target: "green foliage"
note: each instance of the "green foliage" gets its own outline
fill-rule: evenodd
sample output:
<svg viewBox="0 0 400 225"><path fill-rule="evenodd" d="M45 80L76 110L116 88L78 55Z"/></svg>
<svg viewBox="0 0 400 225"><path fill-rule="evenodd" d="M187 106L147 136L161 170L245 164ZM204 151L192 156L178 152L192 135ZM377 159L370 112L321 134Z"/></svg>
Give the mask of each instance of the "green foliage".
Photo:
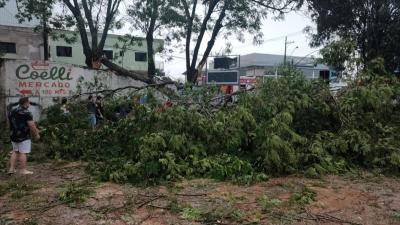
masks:
<svg viewBox="0 0 400 225"><path fill-rule="evenodd" d="M313 45L323 45L327 42L340 38L353 40L356 45L354 49L360 57L365 67L370 60L382 56L385 60L385 67L392 72L399 65L400 61L399 55L400 45L398 41L400 33L400 20L398 20L400 13L400 5L399 1L385 0L360 0L356 1L350 0L344 0L337 4L337 2L330 0L307 0L309 9L311 12L311 16L316 23L317 31L313 36Z"/></svg>
<svg viewBox="0 0 400 225"><path fill-rule="evenodd" d="M9 130L6 123L5 123L0 124L0 126L5 129L1 129L0 132L0 146L1 144L0 151L0 168L6 168L7 162L9 158L9 153L12 149L12 148L9 135Z"/></svg>
<svg viewBox="0 0 400 225"><path fill-rule="evenodd" d="M62 202L68 204L72 206L85 202L87 198L91 195L92 191L86 184L80 183L73 182L69 183L62 189L58 195L58 199Z"/></svg>
<svg viewBox="0 0 400 225"><path fill-rule="evenodd" d="M394 221L400 221L400 213L395 212L395 213L392 214L392 217Z"/></svg>
<svg viewBox="0 0 400 225"><path fill-rule="evenodd" d="M314 202L316 194L315 192L307 188L305 188L300 192L296 192L292 194L289 201L293 204L303 205L307 205L313 202Z"/></svg>
<svg viewBox="0 0 400 225"><path fill-rule="evenodd" d="M193 220L197 220L201 219L202 213L197 209L195 208L189 207L187 208L182 208L181 212L179 214L182 219Z"/></svg>
<svg viewBox="0 0 400 225"><path fill-rule="evenodd" d="M306 80L295 68L279 68L284 76L277 79L268 79L254 91L240 95L237 104L214 109L212 100L215 95L215 87L200 89L186 90L184 96L171 107L162 110L155 100L145 105L134 105L128 117L121 119L104 120L95 130L87 128L86 116L82 109L82 103L71 105L71 116L66 118L60 117L56 108L49 110L48 117L41 125L45 130L42 135L49 157L72 159L80 159L88 161L88 171L100 179L106 181L138 183L152 183L202 177L232 181L245 184L267 179L269 175L303 173L309 177L317 178L325 174L339 174L355 168L378 170L383 173L398 174L400 167L400 118L399 111L400 81L385 74L381 60L377 60L353 82L336 96L332 96L327 85L323 82ZM127 100L112 98L106 102L106 111L112 116L115 105L125 104Z"/></svg>
<svg viewBox="0 0 400 225"><path fill-rule="evenodd" d="M275 207L281 204L283 202L278 199L270 198L270 197L266 195L262 195L262 196L257 198L257 203L261 205L264 209L267 209Z"/></svg>
<svg viewBox="0 0 400 225"><path fill-rule="evenodd" d="M351 65L353 66L356 62L357 60L355 56L356 46L356 45L353 40L349 39L350 38L345 38L345 39L334 41L328 45L323 48L320 52L322 56L321 62L331 66L338 72L342 72L346 70L346 68L350 68L345 66L347 65Z"/></svg>
<svg viewBox="0 0 400 225"><path fill-rule="evenodd" d="M11 180L7 183L0 185L0 197L4 195L9 193L11 197L11 198L18 199L30 194L33 190L37 189L39 187L36 185L29 184L26 182L13 179L14 180Z"/></svg>

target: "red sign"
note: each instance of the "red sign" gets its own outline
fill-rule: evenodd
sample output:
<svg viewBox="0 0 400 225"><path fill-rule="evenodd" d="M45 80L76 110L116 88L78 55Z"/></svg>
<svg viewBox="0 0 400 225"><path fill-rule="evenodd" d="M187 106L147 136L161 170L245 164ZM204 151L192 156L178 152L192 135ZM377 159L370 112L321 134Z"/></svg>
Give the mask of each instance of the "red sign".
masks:
<svg viewBox="0 0 400 225"><path fill-rule="evenodd" d="M245 85L249 84L251 85L256 84L257 80L255 77L241 77L240 80L240 85Z"/></svg>
<svg viewBox="0 0 400 225"><path fill-rule="evenodd" d="M31 63L31 67L35 70L47 70L49 67L49 63L45 61L36 61Z"/></svg>

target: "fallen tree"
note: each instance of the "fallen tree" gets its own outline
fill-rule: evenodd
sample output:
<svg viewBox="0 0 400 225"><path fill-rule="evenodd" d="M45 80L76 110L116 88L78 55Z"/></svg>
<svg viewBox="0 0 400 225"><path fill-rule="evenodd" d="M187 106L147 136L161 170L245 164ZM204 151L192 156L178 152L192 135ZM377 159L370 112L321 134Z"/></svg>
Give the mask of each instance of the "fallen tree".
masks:
<svg viewBox="0 0 400 225"><path fill-rule="evenodd" d="M136 102L136 97L126 99L113 99L106 102L106 117L111 118L94 130L88 129L86 112L82 111L81 103L71 105L72 117L61 116L60 109L53 107L41 125L45 130L42 136L46 147L44 151L48 157L60 157L66 159L79 159L88 161L88 171L103 180L110 180L118 182L146 183L202 177L231 180L243 183L248 183L264 179L269 176L298 173L314 178L326 174L339 174L354 169L361 168L387 174L396 175L400 173L400 121L399 110L400 82L379 69L381 66L377 60L369 66L373 69L363 73L333 99L327 85L321 82L307 80L294 70L287 70L285 75L276 79L272 78L261 84L254 91L241 93L236 104L216 110L208 106L215 97L213 89L187 90L180 100L167 105L157 102L151 90L146 93L133 93L141 96L146 95L147 102L141 105ZM113 117L115 108L122 104L131 108L130 115L121 119Z"/></svg>

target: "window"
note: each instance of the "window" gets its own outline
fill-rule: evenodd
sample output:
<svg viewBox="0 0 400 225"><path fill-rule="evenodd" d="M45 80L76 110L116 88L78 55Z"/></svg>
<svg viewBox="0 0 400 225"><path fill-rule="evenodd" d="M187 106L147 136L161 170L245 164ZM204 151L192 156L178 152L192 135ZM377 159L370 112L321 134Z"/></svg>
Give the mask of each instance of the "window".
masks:
<svg viewBox="0 0 400 225"><path fill-rule="evenodd" d="M0 42L0 53L16 53L16 44L14 43L4 42Z"/></svg>
<svg viewBox="0 0 400 225"><path fill-rule="evenodd" d="M322 71L320 71L320 79L327 80L331 79L330 78L330 71L324 70Z"/></svg>
<svg viewBox="0 0 400 225"><path fill-rule="evenodd" d="M112 60L113 58L113 51L111 50L103 50L103 54L108 60Z"/></svg>
<svg viewBox="0 0 400 225"><path fill-rule="evenodd" d="M147 53L139 52L135 52L135 61L144 62L148 61L147 60Z"/></svg>
<svg viewBox="0 0 400 225"><path fill-rule="evenodd" d="M57 56L64 57L72 57L72 47L60 46L56 46L56 48Z"/></svg>

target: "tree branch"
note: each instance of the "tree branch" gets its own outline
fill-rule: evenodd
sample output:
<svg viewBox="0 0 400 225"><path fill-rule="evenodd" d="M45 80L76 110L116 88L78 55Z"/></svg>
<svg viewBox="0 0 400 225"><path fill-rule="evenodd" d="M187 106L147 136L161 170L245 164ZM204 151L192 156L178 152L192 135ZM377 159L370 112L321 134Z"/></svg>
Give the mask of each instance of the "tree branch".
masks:
<svg viewBox="0 0 400 225"><path fill-rule="evenodd" d="M287 0L284 5L279 7L280 6L275 6L271 4L272 2L273 1L269 1L265 2L265 0L250 0L250 1L268 9L275 11L280 11L278 12L285 13L289 12L294 9L292 8L288 8L289 6L295 2L296 1L291 0ZM297 6L298 8L301 4L302 6L302 1L300 1ZM280 0L279 2L281 2Z"/></svg>
<svg viewBox="0 0 400 225"><path fill-rule="evenodd" d="M97 31L95 28L92 17L92 12L88 7L87 0L82 0L82 4L84 11L85 16L87 20L89 28L91 35L92 43L92 47L91 45L93 51L97 52Z"/></svg>
<svg viewBox="0 0 400 225"><path fill-rule="evenodd" d="M74 96L75 98L84 95L90 95L105 94L103 93L109 94L113 94L117 92L129 89L135 89L135 91L137 91L149 88L155 88L162 87L168 85L175 84L175 82L171 81L168 81L160 83L156 84L153 84L141 86L127 86L110 90L104 90L91 92L81 93Z"/></svg>
<svg viewBox="0 0 400 225"><path fill-rule="evenodd" d="M213 12L219 1L216 0L211 2L206 15L203 20L200 30L200 33L194 50L192 62L192 67L194 67L197 62L197 59L201 44L205 33L207 29L207 25L210 19Z"/></svg>
<svg viewBox="0 0 400 225"><path fill-rule="evenodd" d="M147 83L151 83L151 82L148 76L139 74L132 71L130 71L122 67L121 67L105 58L101 58L101 60L102 64L109 68L110 70L115 71L117 75L125 76L130 77L137 80Z"/></svg>
<svg viewBox="0 0 400 225"><path fill-rule="evenodd" d="M219 33L223 26L222 23L226 15L226 11L228 6L228 4L226 1L219 16L217 20L213 29L212 35L209 41L206 49L201 60L198 65L198 68L202 68L206 62L207 59L211 51L214 46L216 39Z"/></svg>

